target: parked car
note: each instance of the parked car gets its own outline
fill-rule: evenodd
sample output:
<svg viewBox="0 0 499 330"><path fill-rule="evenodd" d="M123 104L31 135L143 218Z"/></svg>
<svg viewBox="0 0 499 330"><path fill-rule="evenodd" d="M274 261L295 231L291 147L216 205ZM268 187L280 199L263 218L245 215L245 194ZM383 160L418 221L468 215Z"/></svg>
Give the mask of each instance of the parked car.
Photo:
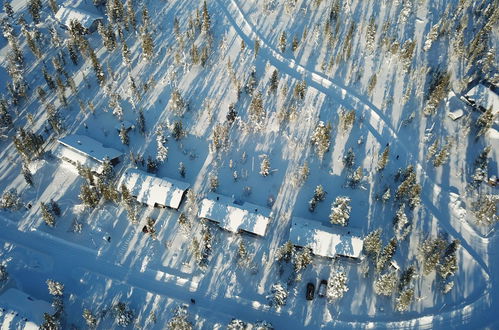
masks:
<svg viewBox="0 0 499 330"><path fill-rule="evenodd" d="M309 300L313 300L314 296L315 286L313 283L309 282L307 285L306 295L306 299Z"/></svg>
<svg viewBox="0 0 499 330"><path fill-rule="evenodd" d="M321 297L324 297L326 295L327 287L327 280L321 280L318 291L318 295Z"/></svg>

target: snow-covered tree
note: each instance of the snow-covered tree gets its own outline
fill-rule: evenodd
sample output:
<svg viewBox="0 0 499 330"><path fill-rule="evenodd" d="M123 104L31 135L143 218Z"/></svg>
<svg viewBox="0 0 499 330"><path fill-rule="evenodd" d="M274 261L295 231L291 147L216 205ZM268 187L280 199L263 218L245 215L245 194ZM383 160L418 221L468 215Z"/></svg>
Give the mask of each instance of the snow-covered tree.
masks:
<svg viewBox="0 0 499 330"><path fill-rule="evenodd" d="M386 166L388 164L389 158L388 159L390 150L389 146L386 146L383 152L379 155L378 160L377 169L378 171L382 171Z"/></svg>
<svg viewBox="0 0 499 330"><path fill-rule="evenodd" d="M394 230L398 239L400 240L404 238L405 237L403 234L403 230L406 229L408 224L409 224L409 220L406 214L405 213L405 204L402 204L397 211L394 220Z"/></svg>
<svg viewBox="0 0 499 330"><path fill-rule="evenodd" d="M178 121L175 121L173 126L172 135L176 141L180 140L185 134L183 127L183 125L181 121L177 120Z"/></svg>
<svg viewBox="0 0 499 330"><path fill-rule="evenodd" d="M327 286L326 295L328 302L331 303L340 299L341 299L348 290L347 281L347 277L345 273L340 271L332 271L329 278Z"/></svg>
<svg viewBox="0 0 499 330"><path fill-rule="evenodd" d="M210 190L212 191L216 191L219 185L218 175L214 172L210 174L209 178Z"/></svg>
<svg viewBox="0 0 499 330"><path fill-rule="evenodd" d="M276 252L275 256L277 261L283 261L290 262L292 259L295 253L295 248L291 241L288 241L282 245Z"/></svg>
<svg viewBox="0 0 499 330"><path fill-rule="evenodd" d="M179 306L174 310L173 317L168 321L167 325L167 329L170 330L192 330L193 328L193 324L188 320L188 316L189 316L186 309L184 308Z"/></svg>
<svg viewBox="0 0 499 330"><path fill-rule="evenodd" d="M352 168L355 162L355 155L352 148L349 148L349 149L343 159L343 163L346 168Z"/></svg>
<svg viewBox="0 0 499 330"><path fill-rule="evenodd" d="M345 196L337 196L331 207L331 212L329 217L332 224L337 224L342 226L346 226L350 217L351 208L350 203L350 198Z"/></svg>
<svg viewBox="0 0 499 330"><path fill-rule="evenodd" d="M480 195L477 201L472 203L472 209L476 219L476 223L480 225L491 225L495 223L499 220L498 210L499 196L491 194L484 195Z"/></svg>
<svg viewBox="0 0 499 330"><path fill-rule="evenodd" d="M418 249L418 259L422 266L422 270L424 275L428 275L436 268L443 252L446 244L444 240L440 237L433 239L430 237L421 243Z"/></svg>
<svg viewBox="0 0 499 330"><path fill-rule="evenodd" d="M143 58L147 60L147 61L151 61L154 55L154 42L151 33L146 29L148 28L144 28L142 33L141 36L142 48L143 54Z"/></svg>
<svg viewBox="0 0 499 330"><path fill-rule="evenodd" d="M87 184L82 184L80 192L79 197L82 201L84 205L89 206L87 207L95 208L99 202L100 198L95 188Z"/></svg>
<svg viewBox="0 0 499 330"><path fill-rule="evenodd" d="M41 0L29 0L28 3L28 10L33 19L34 23L37 24L40 22L40 14L42 6L42 4Z"/></svg>
<svg viewBox="0 0 499 330"><path fill-rule="evenodd" d="M381 253L382 245L381 236L382 230L379 228L369 233L365 238L363 244L363 248L365 252L369 255L371 255L375 258Z"/></svg>
<svg viewBox="0 0 499 330"><path fill-rule="evenodd" d="M386 203L387 202L390 200L391 196L391 189L389 188L388 187L384 193L383 193L382 197L382 201Z"/></svg>
<svg viewBox="0 0 499 330"><path fill-rule="evenodd" d="M128 146L129 144L128 130L127 129L124 125L122 125L119 131L119 135L120 139L123 144Z"/></svg>
<svg viewBox="0 0 499 330"><path fill-rule="evenodd" d="M411 281L416 275L416 269L414 265L410 265L406 270L404 270L400 276L399 285L399 290L401 290L408 286Z"/></svg>
<svg viewBox="0 0 499 330"><path fill-rule="evenodd" d="M31 186L33 185L32 174L28 166L25 162L23 162L21 171L22 171L23 176L27 184Z"/></svg>
<svg viewBox="0 0 499 330"><path fill-rule="evenodd" d="M476 124L479 129L478 136L480 136L487 132L493 124L495 115L494 115L493 111L492 106L480 115L476 122Z"/></svg>
<svg viewBox="0 0 499 330"><path fill-rule="evenodd" d="M382 275L377 279L374 282L374 292L378 295L382 295L389 296L393 294L396 290L397 286L397 275L395 271L390 272Z"/></svg>
<svg viewBox="0 0 499 330"><path fill-rule="evenodd" d="M283 53L284 53L286 49L287 37L286 33L287 32L283 31L280 36L279 39L279 50Z"/></svg>
<svg viewBox="0 0 499 330"><path fill-rule="evenodd" d="M43 219L48 226L53 227L54 227L55 223L55 218L48 206L45 203L41 202L40 205L41 214Z"/></svg>
<svg viewBox="0 0 499 330"><path fill-rule="evenodd" d="M112 310L112 314L115 319L115 321L118 325L122 327L126 327L132 323L134 319L134 314L132 310L126 304L122 302L118 302L113 306Z"/></svg>
<svg viewBox="0 0 499 330"><path fill-rule="evenodd" d="M54 296L63 296L64 289L64 285L62 283L49 279L46 282L48 288L49 294L53 295Z"/></svg>
<svg viewBox="0 0 499 330"><path fill-rule="evenodd" d="M9 275L6 266L2 264L0 264L0 289L6 283L9 277Z"/></svg>
<svg viewBox="0 0 499 330"><path fill-rule="evenodd" d="M271 166L270 165L270 161L267 155L263 155L259 173L263 176L265 177L269 175L270 173Z"/></svg>
<svg viewBox="0 0 499 330"><path fill-rule="evenodd" d="M360 165L352 174L350 178L350 182L349 183L351 187L356 187L362 180L364 176L362 167Z"/></svg>
<svg viewBox="0 0 499 330"><path fill-rule="evenodd" d="M294 269L296 274L297 274L303 270L309 265L312 263L313 259L312 254L312 250L308 247L303 247L299 252L295 253L294 264Z"/></svg>
<svg viewBox="0 0 499 330"><path fill-rule="evenodd" d="M400 293L399 297L397 297L396 302L395 309L400 312L403 312L408 310L411 303L414 297L414 288L410 288L405 290Z"/></svg>
<svg viewBox="0 0 499 330"><path fill-rule="evenodd" d="M288 292L285 287L282 283L276 283L271 286L270 293L271 294L267 295L267 300L269 301L269 305L274 307L278 310L283 306L285 305L287 300L288 294Z"/></svg>
<svg viewBox="0 0 499 330"><path fill-rule="evenodd" d="M437 270L439 275L444 279L455 274L458 270L458 266L456 252L460 244L460 240L453 240L448 246L438 266Z"/></svg>
<svg viewBox="0 0 499 330"><path fill-rule="evenodd" d="M156 159L161 163L165 161L168 157L168 147L165 146L167 139L164 135L163 131L161 127L159 127L156 131L157 152L157 156Z"/></svg>
<svg viewBox="0 0 499 330"><path fill-rule="evenodd" d="M382 253L381 254L376 261L376 270L379 274L391 260L396 251L397 245L397 240L394 236L389 242L383 249Z"/></svg>
<svg viewBox="0 0 499 330"><path fill-rule="evenodd" d="M14 12L12 7L10 3L10 0L4 0L4 11L9 18L13 18Z"/></svg>
<svg viewBox="0 0 499 330"><path fill-rule="evenodd" d="M244 330L248 329L248 324L242 320L233 318L229 323L227 326L227 330Z"/></svg>
<svg viewBox="0 0 499 330"><path fill-rule="evenodd" d="M251 102L249 111L250 117L255 123L261 123L265 117L265 111L263 106L263 102L262 93L259 91L253 93L253 96Z"/></svg>
<svg viewBox="0 0 499 330"><path fill-rule="evenodd" d="M270 81L269 89L269 93L275 93L277 90L279 82L278 72L275 68L271 76Z"/></svg>
<svg viewBox="0 0 499 330"><path fill-rule="evenodd" d="M4 192L0 201L0 208L10 209L15 210L19 209L21 205L21 200L15 188L9 190Z"/></svg>
<svg viewBox="0 0 499 330"><path fill-rule="evenodd" d="M94 328L97 326L97 319L89 309L84 309L82 315L82 316L85 320L85 322L89 328L93 329Z"/></svg>
<svg viewBox="0 0 499 330"><path fill-rule="evenodd" d="M315 147L316 152L319 158L322 159L324 155L329 149L330 144L331 124L329 123L326 125L324 122L320 121L314 131L311 139L312 143Z"/></svg>
<svg viewBox="0 0 499 330"><path fill-rule="evenodd" d="M59 319L54 315L48 313L44 313L43 315L44 321L40 327L39 329L42 330L57 330L61 329L61 327Z"/></svg>
<svg viewBox="0 0 499 330"><path fill-rule="evenodd" d="M202 17L202 31L207 32L209 32L211 24L211 21L209 13L207 7L206 1L203 2Z"/></svg>
<svg viewBox="0 0 499 330"><path fill-rule="evenodd" d="M122 43L122 52L123 64L128 67L131 65L131 53L127 44L125 40L123 40Z"/></svg>

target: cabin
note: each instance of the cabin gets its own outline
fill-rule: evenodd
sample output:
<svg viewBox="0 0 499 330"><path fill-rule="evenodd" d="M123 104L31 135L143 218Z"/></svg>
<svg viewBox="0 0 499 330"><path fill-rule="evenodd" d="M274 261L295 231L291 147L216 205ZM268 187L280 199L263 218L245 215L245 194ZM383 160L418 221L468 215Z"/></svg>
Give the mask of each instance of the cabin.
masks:
<svg viewBox="0 0 499 330"><path fill-rule="evenodd" d="M78 163L90 168L93 171L97 173L101 173L103 164L108 158L112 165L118 164L123 156L123 153L115 149L105 147L99 142L87 136L74 134L76 135L69 135L59 139L58 144L53 153L57 157L70 163L76 166Z"/></svg>
<svg viewBox="0 0 499 330"><path fill-rule="evenodd" d="M232 198L214 193L210 193L207 197L202 200L198 212L198 217L211 221L219 225L221 228L233 233L243 232L262 237L265 236L268 225L271 219L271 210L248 202L238 203Z"/></svg>
<svg viewBox="0 0 499 330"><path fill-rule="evenodd" d="M156 207L169 208L178 210L185 195L190 186L188 183L179 181L169 178L159 178L155 176L137 169L127 169L121 178L119 186L123 184L126 186L132 196L139 202L147 205L151 207Z"/></svg>
<svg viewBox="0 0 499 330"><path fill-rule="evenodd" d="M289 239L296 247L309 247L314 255L330 258L343 257L351 258L356 260L360 258L363 247L363 239L358 235L354 233L351 229L338 226L325 226L320 222L297 217L293 217L290 232Z"/></svg>
<svg viewBox="0 0 499 330"><path fill-rule="evenodd" d="M53 308L49 302L41 300L38 300L15 288L10 288L0 295L0 329L39 329L44 322L43 315L45 313L53 314Z"/></svg>
<svg viewBox="0 0 499 330"><path fill-rule="evenodd" d="M82 8L71 7L67 6L60 6L60 7L55 16L61 27L67 30L69 29L71 21L75 20L79 22L85 29L87 33L92 33L96 31L98 27L103 21L103 17L99 15L86 10Z"/></svg>

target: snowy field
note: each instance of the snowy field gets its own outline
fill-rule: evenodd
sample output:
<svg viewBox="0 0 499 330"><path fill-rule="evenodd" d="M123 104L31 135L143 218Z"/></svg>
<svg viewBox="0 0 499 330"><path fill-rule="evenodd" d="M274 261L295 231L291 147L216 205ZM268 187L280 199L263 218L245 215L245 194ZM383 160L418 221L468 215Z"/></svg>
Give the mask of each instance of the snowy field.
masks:
<svg viewBox="0 0 499 330"><path fill-rule="evenodd" d="M499 307L499 265L494 262L499 250L497 228L499 140L498 93L499 6L497 1L359 0L209 0L205 2L190 0L114 0L95 6L91 0L3 0L11 4L12 14L4 4L0 55L0 195L0 323L8 329L17 327L7 313L14 309L34 322L30 314L1 299L10 288L54 305L38 318L61 328L95 328L182 329L181 321L195 329L224 329L236 318L259 329L316 329L325 328L474 329L499 327L496 311ZM333 214L348 221L344 229L367 241L381 228L377 250L365 244L361 258L303 257L308 249L296 248L290 262L277 261L289 236L293 217L316 221L334 231ZM210 191L232 198L236 205L249 203L272 210L265 236L230 232L198 217L198 206ZM190 188L178 210L144 205L128 199L118 183L127 168L138 168L155 176L189 183ZM91 174L57 157L58 139L71 134L85 135L124 154L111 173ZM103 18L97 32L79 34L74 26L67 28L55 13L64 6L92 20ZM334 274L345 273L348 290L334 298ZM281 282L287 297L281 307L272 299L271 288ZM21 128L44 138L37 148L22 138ZM64 284L63 295L47 291L47 279ZM326 297L318 296L320 280L330 280ZM334 207L342 195L349 198L349 210ZM307 283L315 284L315 298L306 300ZM477 87L483 87L471 102L464 96ZM326 193L310 205L319 184ZM97 195L94 204L85 197L85 189ZM128 314L116 312L119 301L125 303ZM81 316L85 310L90 310L96 324ZM405 282L404 278L412 265L416 273ZM61 212L49 207L54 200ZM404 293L409 300L401 307Z"/></svg>

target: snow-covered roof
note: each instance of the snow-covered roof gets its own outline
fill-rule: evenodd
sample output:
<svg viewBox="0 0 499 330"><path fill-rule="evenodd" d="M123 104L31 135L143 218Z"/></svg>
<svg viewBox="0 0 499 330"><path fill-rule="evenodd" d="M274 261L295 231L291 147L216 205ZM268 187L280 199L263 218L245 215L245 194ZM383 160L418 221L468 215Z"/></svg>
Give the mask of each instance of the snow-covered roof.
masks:
<svg viewBox="0 0 499 330"><path fill-rule="evenodd" d="M481 84L477 84L476 86L469 90L466 94L467 97L475 101L479 105L488 110L491 106L494 114L499 111L499 96L489 88Z"/></svg>
<svg viewBox="0 0 499 330"><path fill-rule="evenodd" d="M270 219L271 210L250 203L236 204L232 198L212 193L202 200L198 213L198 216L218 223L220 227L232 232L236 233L242 230L251 233L261 236L265 235Z"/></svg>
<svg viewBox="0 0 499 330"><path fill-rule="evenodd" d="M37 300L29 296L25 293L15 288L10 288L0 296L0 329L38 329L43 322L43 313L53 313L53 309L50 303L41 300Z"/></svg>
<svg viewBox="0 0 499 330"><path fill-rule="evenodd" d="M159 178L136 169L127 169L121 178L120 185L124 183L134 197L135 196L140 203L144 203L150 206L160 205L163 206L167 206L171 208L178 209L182 200L183 195L190 185L187 183L168 178Z"/></svg>
<svg viewBox="0 0 499 330"><path fill-rule="evenodd" d="M106 156L111 160L121 157L123 153L117 150L112 148L108 148L104 147L101 143L87 136L81 135L69 135L59 139L59 143L63 144L63 145L73 149L85 156L89 157L98 162L101 163L105 160Z"/></svg>
<svg viewBox="0 0 499 330"><path fill-rule="evenodd" d="M295 246L310 247L315 255L333 258L338 255L355 258L359 258L363 247L363 239L354 234L347 228L325 226L319 222L296 217L293 217L291 226L289 239Z"/></svg>
<svg viewBox="0 0 499 330"><path fill-rule="evenodd" d="M64 25L69 26L71 21L74 20L79 21L83 27L88 29L96 20L102 20L103 17L87 11L83 9L79 8L64 6L60 6L60 7L55 16L58 21Z"/></svg>
<svg viewBox="0 0 499 330"><path fill-rule="evenodd" d="M53 155L59 158L64 160L69 161L74 164L79 163L84 166L90 168L92 171L100 174L102 171L102 167L101 163L97 161L92 158L86 156L77 151L62 144L59 144L53 152Z"/></svg>

